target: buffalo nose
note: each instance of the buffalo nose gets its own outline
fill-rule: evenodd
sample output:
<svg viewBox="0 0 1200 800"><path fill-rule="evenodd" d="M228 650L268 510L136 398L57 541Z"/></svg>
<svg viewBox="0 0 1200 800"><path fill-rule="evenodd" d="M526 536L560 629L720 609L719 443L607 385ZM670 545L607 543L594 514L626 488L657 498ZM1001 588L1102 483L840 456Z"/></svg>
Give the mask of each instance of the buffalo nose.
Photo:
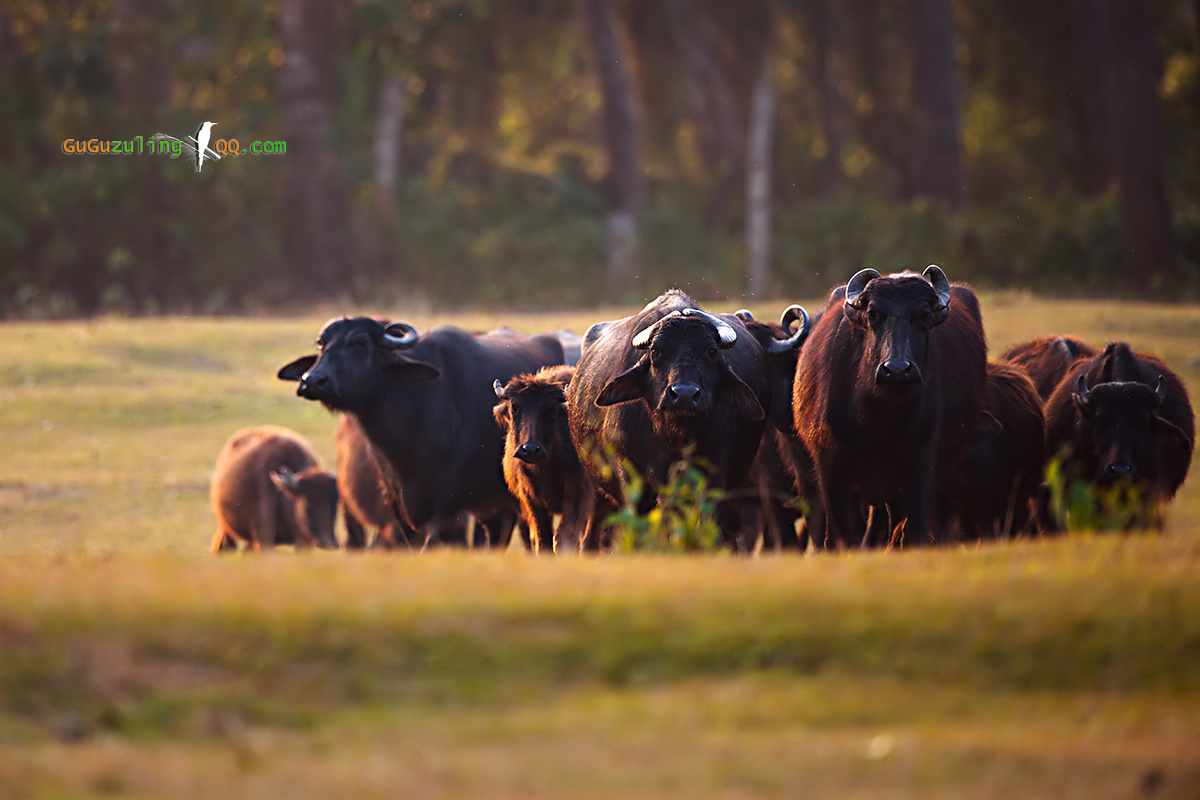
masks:
<svg viewBox="0 0 1200 800"><path fill-rule="evenodd" d="M881 363L877 369L876 378L877 383L918 382L922 379L916 365L906 359L894 358Z"/></svg>
<svg viewBox="0 0 1200 800"><path fill-rule="evenodd" d="M668 391L670 400L670 404L674 406L678 405L689 406L693 408L699 407L701 399L702 391L700 387L692 384L679 384L669 387Z"/></svg>
<svg viewBox="0 0 1200 800"><path fill-rule="evenodd" d="M328 377L322 373L318 373L308 372L301 376L297 389L297 395L304 397L313 397L322 394L328 389L330 382Z"/></svg>
<svg viewBox="0 0 1200 800"><path fill-rule="evenodd" d="M1131 464L1120 462L1115 462L1108 465L1105 473L1105 477L1110 480L1119 480L1123 479L1136 480L1137 476L1136 470Z"/></svg>
<svg viewBox="0 0 1200 800"><path fill-rule="evenodd" d="M545 460L547 456L545 449L540 445L536 443L525 443L516 449L515 456L520 460L529 463L539 462Z"/></svg>

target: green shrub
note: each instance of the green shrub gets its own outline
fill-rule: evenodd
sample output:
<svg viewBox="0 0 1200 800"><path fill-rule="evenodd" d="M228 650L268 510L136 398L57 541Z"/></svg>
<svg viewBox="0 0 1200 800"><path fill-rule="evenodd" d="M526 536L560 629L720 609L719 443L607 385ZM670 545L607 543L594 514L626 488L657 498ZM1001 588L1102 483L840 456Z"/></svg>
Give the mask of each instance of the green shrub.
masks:
<svg viewBox="0 0 1200 800"><path fill-rule="evenodd" d="M646 515L637 514L637 502L645 488L645 482L630 462L624 461L626 501L624 507L607 518L606 523L614 529L613 546L617 552L706 552L721 549L721 536L717 520L717 508L724 496L723 490L709 486L706 471L689 457L685 457L671 465L668 482L659 488L659 504Z"/></svg>

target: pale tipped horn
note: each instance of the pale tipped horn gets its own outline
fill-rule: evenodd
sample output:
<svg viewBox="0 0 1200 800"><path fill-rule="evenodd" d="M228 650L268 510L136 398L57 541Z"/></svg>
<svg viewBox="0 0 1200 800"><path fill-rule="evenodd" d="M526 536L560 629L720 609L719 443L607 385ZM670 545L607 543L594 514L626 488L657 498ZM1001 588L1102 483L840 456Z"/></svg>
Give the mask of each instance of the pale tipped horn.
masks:
<svg viewBox="0 0 1200 800"><path fill-rule="evenodd" d="M937 296L940 308L944 309L948 308L951 298L951 289L950 284L943 270L938 265L930 265L923 271L923 276L930 282L934 289Z"/></svg>
<svg viewBox="0 0 1200 800"><path fill-rule="evenodd" d="M880 272L870 268L865 268L854 275L847 284L844 304L857 308L859 305L859 298L869 282L874 279L880 277Z"/></svg>
<svg viewBox="0 0 1200 800"><path fill-rule="evenodd" d="M786 308L781 316L781 324L784 329L790 331L793 323L797 321L801 322L800 328L790 336L784 339L773 340L768 346L768 354L775 355L793 352L800 346L807 337L810 330L810 322L808 314L803 307L797 304L793 304Z"/></svg>
<svg viewBox="0 0 1200 800"><path fill-rule="evenodd" d="M385 327L382 342L383 346L391 350L406 349L412 347L418 342L419 334L414 326L402 322L393 322Z"/></svg>
<svg viewBox="0 0 1200 800"><path fill-rule="evenodd" d="M734 312L734 315L743 322L755 321L752 313L749 309L741 308Z"/></svg>
<svg viewBox="0 0 1200 800"><path fill-rule="evenodd" d="M495 394L499 399L504 400L508 399L506 393L505 385L500 382L497 378L493 383L493 389Z"/></svg>

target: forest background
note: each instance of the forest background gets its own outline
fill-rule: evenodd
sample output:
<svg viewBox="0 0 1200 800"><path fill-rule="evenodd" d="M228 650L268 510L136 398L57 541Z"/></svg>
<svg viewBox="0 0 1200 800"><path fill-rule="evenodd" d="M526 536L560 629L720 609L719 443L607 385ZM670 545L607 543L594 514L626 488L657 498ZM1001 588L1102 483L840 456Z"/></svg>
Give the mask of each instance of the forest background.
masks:
<svg viewBox="0 0 1200 800"><path fill-rule="evenodd" d="M424 308L481 306L532 309L640 301L676 284L703 298L815 297L866 265L884 272L941 263L952 279L1058 295L1200 300L1200 3L1196 0L737 0L274 0L231 4L181 0L2 0L0 15L0 317L279 311L324 301ZM210 159L197 174L193 160L135 152L155 132L186 139L205 121L214 121L213 140L285 142L286 152ZM131 142L133 154L64 153L64 141Z"/></svg>

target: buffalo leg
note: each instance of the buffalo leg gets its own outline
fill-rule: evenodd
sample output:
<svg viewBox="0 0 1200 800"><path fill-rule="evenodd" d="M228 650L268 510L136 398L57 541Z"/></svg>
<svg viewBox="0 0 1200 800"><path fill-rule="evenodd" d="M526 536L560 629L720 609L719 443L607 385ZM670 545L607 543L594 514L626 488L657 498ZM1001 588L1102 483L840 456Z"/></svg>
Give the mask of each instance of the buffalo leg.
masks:
<svg viewBox="0 0 1200 800"><path fill-rule="evenodd" d="M344 510L343 517L347 535L346 542L346 547L352 549L361 549L365 547L366 543L366 535L363 527L348 510Z"/></svg>

